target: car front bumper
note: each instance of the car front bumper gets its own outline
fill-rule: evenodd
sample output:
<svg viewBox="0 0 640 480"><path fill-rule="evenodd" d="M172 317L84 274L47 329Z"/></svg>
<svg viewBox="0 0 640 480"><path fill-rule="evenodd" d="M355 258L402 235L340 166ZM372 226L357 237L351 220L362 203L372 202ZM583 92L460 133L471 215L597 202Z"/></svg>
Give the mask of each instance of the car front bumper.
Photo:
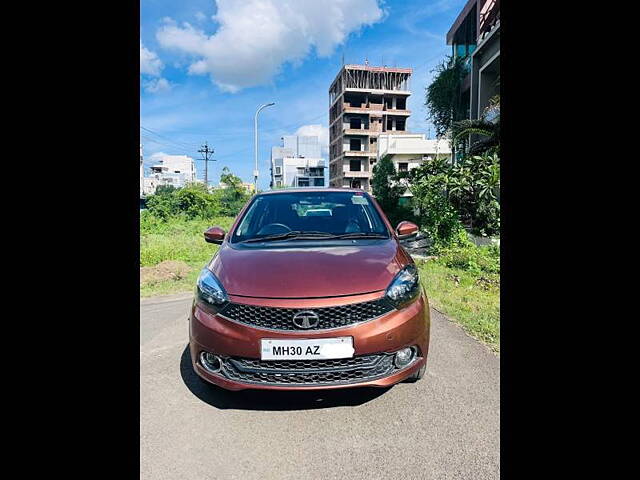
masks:
<svg viewBox="0 0 640 480"><path fill-rule="evenodd" d="M190 317L190 353L195 372L204 380L229 390L258 389L281 390L305 390L362 387L389 387L411 376L426 364L429 345L430 321L428 301L422 293L416 301L399 310L394 310L378 318L353 325L329 330L283 331L258 328L239 323L209 312L194 301ZM333 374L319 361L309 362L309 370L288 370L282 374L263 373L261 369L275 364L260 361L260 343L261 338L280 339L306 339L340 337L353 336L354 356L353 360L345 360L347 367L337 366L343 371L339 374ZM230 298L231 301L281 308L316 308L330 305L354 303L380 298L382 294L377 293L332 299L291 300ZM212 352L224 359L227 367L217 373L211 373L200 364L199 355L202 351ZM413 362L400 370L391 364L393 353L403 348L417 346L418 354ZM358 362L373 365L370 375L360 368L348 368ZM305 361L288 361L283 363L299 362L303 369ZM259 369L244 370L247 365ZM295 380L301 378L308 378L313 380ZM279 371L268 368L267 372ZM333 366L339 362L331 361Z"/></svg>

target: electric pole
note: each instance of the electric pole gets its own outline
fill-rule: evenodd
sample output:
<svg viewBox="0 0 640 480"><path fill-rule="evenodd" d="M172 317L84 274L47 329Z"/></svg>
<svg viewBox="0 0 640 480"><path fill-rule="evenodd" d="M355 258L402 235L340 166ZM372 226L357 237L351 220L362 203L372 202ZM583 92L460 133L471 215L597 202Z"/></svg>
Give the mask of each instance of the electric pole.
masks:
<svg viewBox="0 0 640 480"><path fill-rule="evenodd" d="M214 149L209 149L207 142L205 140L205 144L202 147L198 152L203 154L205 163L205 171L204 182L208 193L208 168L209 154L213 154L214 153ZM216 159L212 159L213 162Z"/></svg>

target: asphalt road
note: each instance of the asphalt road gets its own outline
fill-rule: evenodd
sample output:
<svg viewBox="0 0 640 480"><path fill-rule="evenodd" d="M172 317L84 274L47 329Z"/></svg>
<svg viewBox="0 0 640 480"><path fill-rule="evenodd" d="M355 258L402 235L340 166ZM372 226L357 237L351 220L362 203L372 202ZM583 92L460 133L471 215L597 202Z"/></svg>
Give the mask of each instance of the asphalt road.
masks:
<svg viewBox="0 0 640 480"><path fill-rule="evenodd" d="M436 311L432 310L432 328L429 361L425 377L415 384L399 384L389 389L355 389L326 392L228 392L201 383L192 370L187 349L190 294L140 300L140 415L141 479L262 479L368 479L499 479L500 359Z"/></svg>

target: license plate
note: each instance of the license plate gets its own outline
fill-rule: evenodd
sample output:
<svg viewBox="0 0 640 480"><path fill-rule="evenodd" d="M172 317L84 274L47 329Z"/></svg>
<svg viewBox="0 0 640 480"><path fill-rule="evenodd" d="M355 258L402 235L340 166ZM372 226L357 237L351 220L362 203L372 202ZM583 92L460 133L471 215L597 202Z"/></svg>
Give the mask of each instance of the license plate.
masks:
<svg viewBox="0 0 640 480"><path fill-rule="evenodd" d="M353 337L335 337L333 338L307 339L261 339L261 360L282 360L333 359L350 358L354 356Z"/></svg>

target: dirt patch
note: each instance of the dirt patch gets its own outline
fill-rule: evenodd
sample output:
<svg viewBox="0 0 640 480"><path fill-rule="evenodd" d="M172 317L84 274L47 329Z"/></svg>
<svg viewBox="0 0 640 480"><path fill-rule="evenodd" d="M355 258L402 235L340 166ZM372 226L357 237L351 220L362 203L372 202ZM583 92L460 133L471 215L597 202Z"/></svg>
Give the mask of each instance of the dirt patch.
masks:
<svg viewBox="0 0 640 480"><path fill-rule="evenodd" d="M193 269L184 262L168 260L162 262L155 266L151 267L140 267L140 285L153 284L164 281L171 280L181 280Z"/></svg>

